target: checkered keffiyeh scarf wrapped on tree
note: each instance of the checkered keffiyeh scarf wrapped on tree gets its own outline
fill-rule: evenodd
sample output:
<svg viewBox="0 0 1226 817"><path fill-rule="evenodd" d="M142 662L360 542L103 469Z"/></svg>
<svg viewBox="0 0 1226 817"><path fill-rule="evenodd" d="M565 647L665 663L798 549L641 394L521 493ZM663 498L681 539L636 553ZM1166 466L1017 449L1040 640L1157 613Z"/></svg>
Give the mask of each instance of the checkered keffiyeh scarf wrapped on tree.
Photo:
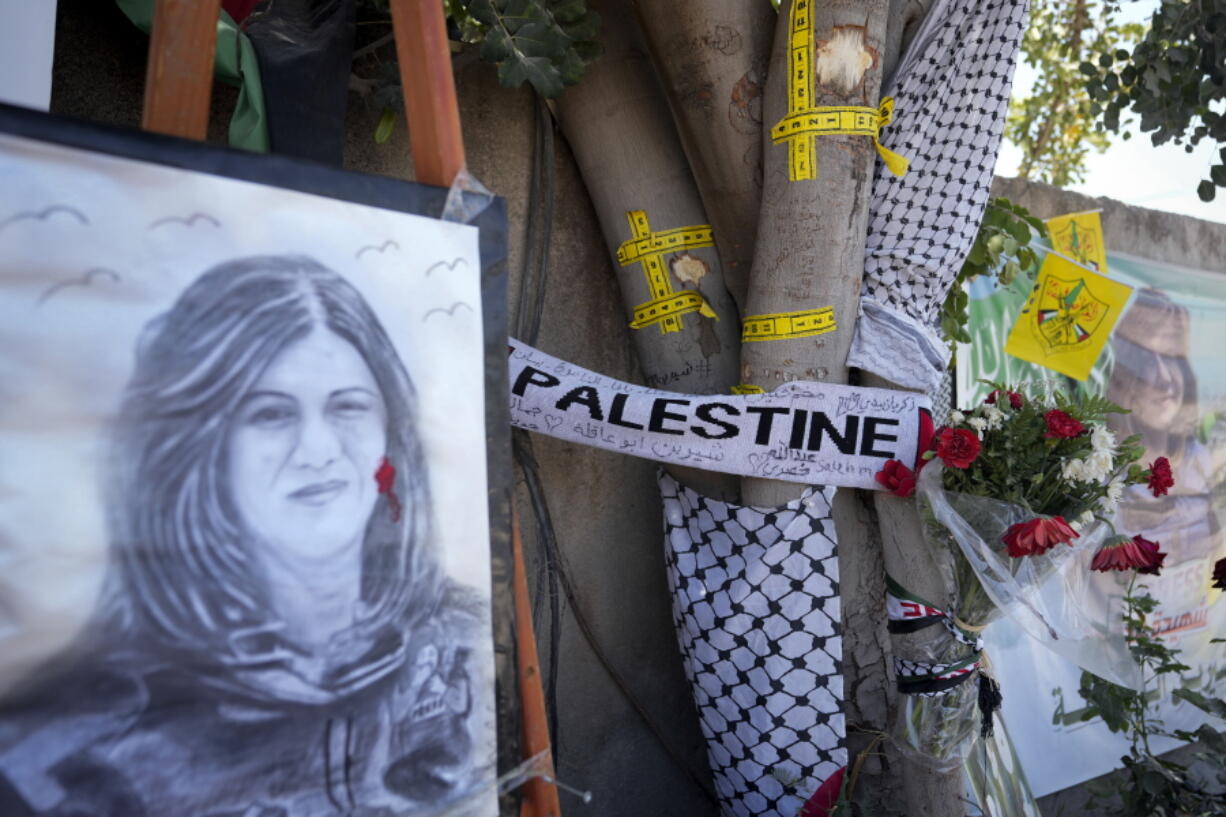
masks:
<svg viewBox="0 0 1226 817"><path fill-rule="evenodd" d="M935 392L951 354L933 324L977 234L988 198L1006 115L1017 54L1027 17L1028 0L938 0L926 17L896 71L889 94L895 98L895 119L882 135L883 144L910 159L910 172L898 178L879 165L876 172L870 209L860 315L847 364L870 371L902 386Z"/></svg>

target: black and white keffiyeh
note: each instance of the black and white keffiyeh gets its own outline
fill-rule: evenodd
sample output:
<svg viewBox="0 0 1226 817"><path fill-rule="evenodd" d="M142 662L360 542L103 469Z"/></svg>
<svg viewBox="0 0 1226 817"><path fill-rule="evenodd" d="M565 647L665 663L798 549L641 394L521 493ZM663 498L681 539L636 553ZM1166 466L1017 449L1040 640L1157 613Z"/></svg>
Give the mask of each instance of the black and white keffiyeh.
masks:
<svg viewBox="0 0 1226 817"><path fill-rule="evenodd" d="M910 159L910 172L900 178L878 165L872 194L860 314L848 360L848 365L871 371L903 386L935 392L950 355L933 323L975 239L986 206L1006 116L1018 48L1025 27L1029 0L936 0L895 72L889 95L895 97L895 121L881 134L884 145Z"/></svg>
<svg viewBox="0 0 1226 817"><path fill-rule="evenodd" d="M745 507L706 498L661 473L660 484L664 507L666 555L675 621L687 675L693 690L723 813L735 817L793 817L819 785L846 764L845 730L836 537L829 509L835 488L807 488L801 497L779 508Z"/></svg>

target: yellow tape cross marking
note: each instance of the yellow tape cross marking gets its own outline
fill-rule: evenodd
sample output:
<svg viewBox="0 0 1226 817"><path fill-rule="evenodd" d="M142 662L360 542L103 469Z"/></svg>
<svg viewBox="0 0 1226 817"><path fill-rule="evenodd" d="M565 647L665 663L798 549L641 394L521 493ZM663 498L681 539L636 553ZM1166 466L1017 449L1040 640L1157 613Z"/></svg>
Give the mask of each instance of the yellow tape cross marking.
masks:
<svg viewBox="0 0 1226 817"><path fill-rule="evenodd" d="M890 171L899 177L906 174L909 162L906 158L884 147L879 140L880 129L892 122L894 102L890 97L884 98L878 108L858 106L816 106L812 105L813 61L814 49L809 0L795 0L791 10L789 42L790 50L790 70L788 76L789 113L772 128L771 137L775 145L786 140L789 146L789 177L791 181L817 179L816 137L820 135L866 135L871 137L878 152Z"/></svg>
<svg viewBox="0 0 1226 817"><path fill-rule="evenodd" d="M824 308L784 313L776 313L746 317L743 322L742 342L767 341L815 336L833 331L837 328L833 306Z"/></svg>
<svg viewBox="0 0 1226 817"><path fill-rule="evenodd" d="M623 267L641 262L652 300L636 307L630 327L639 329L658 322L662 334L678 332L684 327L680 315L696 311L708 317L715 318L715 313L698 292L691 290L674 291L663 256L671 252L714 246L713 231L709 225L698 225L678 228L652 233L645 210L627 211L627 217L632 237L620 245L617 251L618 264Z"/></svg>
<svg viewBox="0 0 1226 817"><path fill-rule="evenodd" d="M764 394L765 390L761 387L749 384L741 384L736 386L731 387L731 392L738 395L759 394Z"/></svg>

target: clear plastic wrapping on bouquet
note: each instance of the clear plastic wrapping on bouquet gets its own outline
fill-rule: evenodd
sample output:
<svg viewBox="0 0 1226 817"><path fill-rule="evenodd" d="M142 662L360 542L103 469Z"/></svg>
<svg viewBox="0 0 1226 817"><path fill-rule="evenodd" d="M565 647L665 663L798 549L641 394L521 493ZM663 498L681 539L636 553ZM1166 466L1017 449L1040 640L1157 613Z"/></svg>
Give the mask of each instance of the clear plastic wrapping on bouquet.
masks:
<svg viewBox="0 0 1226 817"><path fill-rule="evenodd" d="M904 694L899 696L899 707L892 732L896 744L915 759L940 771L949 771L962 765L965 752L981 728L981 716L978 709L979 679L971 673L955 686L944 691L927 694ZM910 647L908 657L895 661L900 677L907 662L924 663L931 667L952 666L981 659L976 650L957 640L944 629L936 638Z"/></svg>
<svg viewBox="0 0 1226 817"><path fill-rule="evenodd" d="M1138 668L1127 650L1117 598L1097 592L1090 581L1090 561L1111 531L1101 522L1085 528L1072 545L1058 545L1041 554L1014 559L1007 554L1002 538L1010 526L1036 516L1025 508L998 500L944 491L941 464L935 461L921 472L917 489L925 544L943 574L949 597L926 601L943 607L945 627L922 638L904 639L895 645L900 684L914 665L916 674L948 677L955 668L976 667L975 675L991 674L990 659L975 643L978 634L993 621L1005 615L1012 617L1029 636L1086 670L1121 685L1135 687L1140 683ZM936 768L951 769L960 765L973 739L979 735L983 716L980 705L981 685L978 677L969 677L942 692L902 695L894 731L899 744ZM1009 695L1008 680L1000 678L1002 694Z"/></svg>
<svg viewBox="0 0 1226 817"><path fill-rule="evenodd" d="M1011 525L1034 518L1035 514L1025 508L989 498L946 492L941 485L942 464L935 462L921 473L917 489L925 524L925 540L947 567L956 586L957 616L980 627L1003 614L1012 617L1028 635L1080 667L1117 684L1139 689L1140 671L1127 649L1118 599L1101 593L1091 586L1091 559L1112 531L1100 521L1085 528L1071 545L1058 545L1041 554L1017 558L1009 557L1001 538Z"/></svg>

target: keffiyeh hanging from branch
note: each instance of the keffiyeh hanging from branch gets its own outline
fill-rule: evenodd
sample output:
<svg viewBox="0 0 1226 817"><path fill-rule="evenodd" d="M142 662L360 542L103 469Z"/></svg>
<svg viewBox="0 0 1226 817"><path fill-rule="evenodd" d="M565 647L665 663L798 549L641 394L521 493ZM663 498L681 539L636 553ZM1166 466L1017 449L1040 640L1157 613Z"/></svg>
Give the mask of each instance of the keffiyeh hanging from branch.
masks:
<svg viewBox="0 0 1226 817"><path fill-rule="evenodd" d="M975 238L986 206L1007 110L1016 55L1026 20L1028 0L937 0L898 67L887 94L895 99L894 123L881 135L887 147L910 158L910 172L900 177L879 166L874 179L860 312L847 364L878 374L905 387L934 391L948 362L949 351L932 325Z"/></svg>

